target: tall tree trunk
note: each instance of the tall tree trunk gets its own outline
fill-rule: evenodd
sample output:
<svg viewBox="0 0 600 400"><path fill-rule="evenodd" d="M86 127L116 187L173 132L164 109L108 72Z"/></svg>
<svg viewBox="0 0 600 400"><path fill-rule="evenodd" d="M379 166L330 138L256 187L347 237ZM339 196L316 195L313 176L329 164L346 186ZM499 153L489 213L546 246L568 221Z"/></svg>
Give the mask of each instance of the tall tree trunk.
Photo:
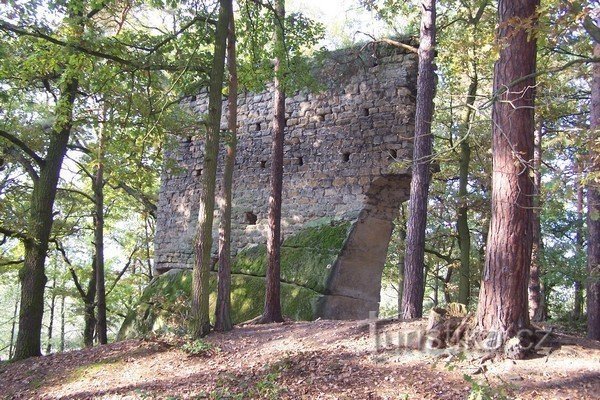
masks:
<svg viewBox="0 0 600 400"><path fill-rule="evenodd" d="M536 23L536 12L537 0L526 0L518 2L506 0L498 0L499 16L498 39L500 43L500 54L494 70L494 93L497 97L493 105L492 118L492 131L493 141L492 210L485 264L481 284L477 317L479 327L500 343L513 336L522 328L529 327L529 321L527 293L532 244L532 215L533 183L529 164L533 158L535 78L529 77L536 71L536 37L530 33L530 27Z"/></svg>
<svg viewBox="0 0 600 400"><path fill-rule="evenodd" d="M61 296L61 311L60 318L61 322L60 331L60 337L59 352L64 352L65 346L65 296L63 293Z"/></svg>
<svg viewBox="0 0 600 400"><path fill-rule="evenodd" d="M9 359L13 359L13 353L15 345L14 341L15 337L17 319L18 315L19 297L17 296L15 300L14 310L13 314L10 339L9 348Z"/></svg>
<svg viewBox="0 0 600 400"><path fill-rule="evenodd" d="M46 350L46 354L50 354L52 349L53 328L54 316L55 314L56 296L55 290L56 286L56 277L53 280L52 290L51 292L50 311L48 328L47 341Z"/></svg>
<svg viewBox="0 0 600 400"><path fill-rule="evenodd" d="M275 0L275 62L274 71L275 75L274 82L274 116L272 136L272 158L270 182L269 215L269 227L267 241L268 264L266 274L266 289L264 311L260 323L283 322L280 300L280 274L281 220L283 173L283 158L285 115L285 60L284 25L285 13L284 0Z"/></svg>
<svg viewBox="0 0 600 400"><path fill-rule="evenodd" d="M96 330L99 344L107 344L107 327L106 304L105 276L104 253L104 187L105 183L104 178L104 159L105 129L103 125L99 130L98 139L98 143L97 164L92 186L94 195L94 204L95 208L94 217L94 239L96 270L96 308L97 306ZM104 120L106 120L106 112L104 112Z"/></svg>
<svg viewBox="0 0 600 400"><path fill-rule="evenodd" d="M468 306L470 294L470 259L471 243L470 232L468 222L468 186L471 151L468 137L470 132L472 112L478 85L478 79L475 71L473 70L470 84L468 90L466 101L466 107L461 125L459 175L459 188L458 193L460 205L457 214L457 230L460 253L459 284L458 302Z"/></svg>
<svg viewBox="0 0 600 400"><path fill-rule="evenodd" d="M74 77L75 73L71 68L67 68L65 83L61 87L61 94L56 107L56 121L51 133L46 155L44 162L40 169L39 178L34 181L30 204L28 227L28 235L30 239L24 241L25 255L24 265L19 272L19 276L21 284L21 300L18 332L15 351L13 359L18 360L41 355L41 335L44 306L44 292L47 279L45 272L45 262L48 245L53 222L53 206L56 195L58 181L63 160L66 153L73 120L73 107L78 87L78 80Z"/></svg>
<svg viewBox="0 0 600 400"><path fill-rule="evenodd" d="M590 154L590 173L595 174L589 181L587 195L588 207L587 211L588 235L587 258L588 275L587 292L587 314L588 318L587 331L588 338L595 340L600 340L600 191L599 184L600 162L598 148L598 133L600 129L600 63L593 63L593 78L591 94L591 138L592 142ZM594 43L594 57L600 57L600 43Z"/></svg>
<svg viewBox="0 0 600 400"><path fill-rule="evenodd" d="M228 113L228 136L226 140L226 152L223 179L220 231L219 240L219 255L218 286L215 325L215 331L230 331L233 327L230 314L231 304L231 268L230 261L232 195L233 175L235 163L237 140L237 114L238 84L237 80L235 23L233 13L229 17L229 26L227 52L227 63L229 74Z"/></svg>
<svg viewBox="0 0 600 400"><path fill-rule="evenodd" d="M420 37L420 43L418 53L419 58L415 123L414 149L412 171L412 178L410 188L409 216L407 230L405 265L405 275L402 304L403 312L403 318L417 318L422 316L424 289L424 256L427 207L430 179L430 166L433 142L431 132L431 126L433 115L433 102L435 87L434 59L436 38L436 0L421 0L422 11Z"/></svg>
<svg viewBox="0 0 600 400"><path fill-rule="evenodd" d="M584 168L581 160L576 160L576 176L578 177L577 188L577 193L576 208L578 223L576 234L576 244L577 252L583 252L585 244L584 225L584 189L583 176ZM571 318L574 320L578 320L582 319L584 302L583 295L584 285L579 275L579 271L575 271L574 288L574 300L573 309L571 313Z"/></svg>
<svg viewBox="0 0 600 400"><path fill-rule="evenodd" d="M398 318L402 318L403 315L402 310L402 303L404 284L404 269L405 267L404 260L406 241L406 223L407 225L406 216L406 208L404 202L400 206L400 212L399 216L398 221L400 225L399 232L399 245L398 274Z"/></svg>
<svg viewBox="0 0 600 400"><path fill-rule="evenodd" d="M222 107L222 94L225 60L226 42L232 5L231 0L220 0L220 7L215 38L214 54L210 78L209 93L208 121L206 133L202 181L202 190L199 209L198 227L195 246L195 261L193 270L192 289L192 317L190 323L190 332L194 338L202 337L208 334L210 330L209 305L209 280L213 239L212 235L215 203L216 177Z"/></svg>
<svg viewBox="0 0 600 400"><path fill-rule="evenodd" d="M534 171L534 188L532 224L532 254L529 285L529 314L531 321L539 322L544 320L544 298L542 290L541 275L541 258L543 249L542 245L541 234L540 216L541 212L541 173L543 121L540 121L535 132L533 165Z"/></svg>

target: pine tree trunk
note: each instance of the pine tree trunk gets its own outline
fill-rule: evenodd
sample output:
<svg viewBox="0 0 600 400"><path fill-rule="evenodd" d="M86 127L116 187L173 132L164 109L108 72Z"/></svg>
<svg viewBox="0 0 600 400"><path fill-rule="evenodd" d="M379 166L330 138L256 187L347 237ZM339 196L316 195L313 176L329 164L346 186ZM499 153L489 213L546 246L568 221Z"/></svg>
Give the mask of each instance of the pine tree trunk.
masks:
<svg viewBox="0 0 600 400"><path fill-rule="evenodd" d="M99 344L107 344L107 327L106 304L105 277L104 252L104 187L105 183L104 178L104 145L105 141L104 134L104 126L99 129L97 162L96 171L92 185L94 196L94 203L95 207L94 216L94 239L96 270L96 309L97 307L96 330ZM104 113L104 118L106 121L106 113Z"/></svg>
<svg viewBox="0 0 600 400"><path fill-rule="evenodd" d="M44 306L44 292L47 279L45 272L45 262L49 239L53 223L53 206L56 195L58 181L63 160L66 153L73 120L73 107L78 87L78 80L70 77L61 88L61 95L58 102L56 120L50 138L44 163L40 169L39 178L34 181L30 205L28 228L28 235L31 239L24 241L25 255L24 265L19 272L21 287L21 300L18 332L15 351L13 359L18 360L41 355L41 335ZM73 74L73 70L68 73Z"/></svg>
<svg viewBox="0 0 600 400"><path fill-rule="evenodd" d="M405 275L402 304L403 312L403 318L422 318L424 290L424 256L427 207L430 179L430 166L433 142L431 132L431 126L433 115L433 102L435 87L435 74L433 61L435 52L436 32L436 0L421 0L422 13L419 52L415 128L412 174L410 189L409 216L407 227L406 252L405 259Z"/></svg>
<svg viewBox="0 0 600 400"><path fill-rule="evenodd" d="M473 73L467 94L465 111L461 125L460 150L459 175L459 188L458 193L460 205L457 214L457 230L460 253L459 284L458 302L468 306L470 294L470 257L471 245L470 232L468 222L468 186L471 151L468 135L470 131L472 111L478 86L478 80L475 72L471 72Z"/></svg>
<svg viewBox="0 0 600 400"><path fill-rule="evenodd" d="M229 17L229 25L227 53L227 63L229 74L228 113L228 136L226 140L226 152L223 179L220 231L219 240L219 254L218 287L216 308L215 331L230 331L233 327L230 314L231 304L231 261L230 256L232 200L233 175L235 163L237 140L237 114L238 84L237 79L235 23L233 13Z"/></svg>
<svg viewBox="0 0 600 400"><path fill-rule="evenodd" d="M536 0L527 0L519 2L499 0L498 6L499 14L498 39L501 45L499 59L496 63L494 74L494 92L497 97L493 105L492 116L493 123L492 130L493 173L492 178L492 209L484 270L482 276L477 318L480 329L495 338L497 344L503 343L507 338L515 336L521 328L529 328L528 300L527 293L532 244L532 217L533 181L529 164L533 157L534 133L534 97L535 79L529 76L536 71L536 37L530 33L529 27L536 22ZM519 83L511 84L519 78Z"/></svg>
<svg viewBox="0 0 600 400"><path fill-rule="evenodd" d="M50 306L50 311L48 328L47 341L46 350L46 354L50 354L52 349L53 327L54 317L55 311L56 295L54 290L56 287L56 278L54 278L53 281L51 297Z"/></svg>
<svg viewBox="0 0 600 400"><path fill-rule="evenodd" d="M283 158L285 115L285 62L284 23L285 15L284 0L277 0L275 4L275 54L276 52L274 71L275 75L274 82L274 116L272 136L272 156L269 207L269 227L267 241L268 264L266 274L266 289L264 310L260 323L283 322L280 300L280 256L282 191L283 179Z"/></svg>
<svg viewBox="0 0 600 400"><path fill-rule="evenodd" d="M534 171L534 187L533 208L532 234L533 238L532 245L532 255L529 286L529 313L531 321L538 322L545 320L543 303L544 297L542 292L541 275L541 259L542 247L540 217L541 211L541 172L542 146L543 122L540 122L535 132L533 165Z"/></svg>
<svg viewBox="0 0 600 400"><path fill-rule="evenodd" d="M209 280L213 240L212 236L215 202L217 160L218 154L222 108L222 94L225 60L226 42L232 5L231 0L220 0L220 7L215 38L215 43L213 61L210 78L209 92L208 123L206 133L203 172L201 177L202 181L202 189L199 210L198 227L195 246L195 261L193 270L192 289L192 317L190 323L190 332L194 338L202 337L210 333L209 302Z"/></svg>
<svg viewBox="0 0 600 400"><path fill-rule="evenodd" d="M600 155L598 151L598 140L600 128L600 63L593 63L593 81L591 87L591 136L592 142L590 154L591 158L590 173L595 174L594 179L589 180L587 195L588 208L587 212L588 234L587 259L588 276L587 289L587 314L588 318L587 331L587 337L594 340L600 340L600 224L600 180L598 176L600 172ZM594 47L594 57L600 57L600 43L596 43Z"/></svg>

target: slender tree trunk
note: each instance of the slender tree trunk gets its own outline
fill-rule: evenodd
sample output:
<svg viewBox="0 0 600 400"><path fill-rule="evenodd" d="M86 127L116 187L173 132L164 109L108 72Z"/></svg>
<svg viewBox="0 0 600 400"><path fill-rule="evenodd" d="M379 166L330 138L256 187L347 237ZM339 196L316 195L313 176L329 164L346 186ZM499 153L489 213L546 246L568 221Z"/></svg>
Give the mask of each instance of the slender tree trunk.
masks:
<svg viewBox="0 0 600 400"><path fill-rule="evenodd" d="M150 223L149 222L149 217L145 217L145 242L146 258L146 262L148 271L147 276L150 282L153 278L153 270L151 260L152 260L150 246L151 248L151 242L149 232L148 233Z"/></svg>
<svg viewBox="0 0 600 400"><path fill-rule="evenodd" d="M96 170L92 185L93 189L95 210L94 215L94 237L96 272L96 308L97 306L96 330L99 344L107 344L107 327L106 304L105 276L104 253L104 187L105 183L104 178L104 146L105 142L104 131L104 127L99 128L97 163ZM103 116L106 117L106 111Z"/></svg>
<svg viewBox="0 0 600 400"><path fill-rule="evenodd" d="M195 261L193 270L192 289L192 317L190 323L190 332L194 338L202 337L208 334L210 330L209 305L209 280L213 239L212 234L215 204L216 176L222 108L222 91L224 74L226 42L232 5L231 0L220 0L220 7L215 38L214 56L210 78L209 97L208 124L206 133L201 196L199 207L198 227L195 246Z"/></svg>
<svg viewBox="0 0 600 400"><path fill-rule="evenodd" d="M435 87L434 59L436 38L436 0L421 0L422 12L420 38L417 90L412 178L410 188L409 216L407 230L405 265L405 275L402 306L404 318L422 318L424 290L424 256L427 207L430 179L430 166L433 142L431 132L431 126L433 115L433 102Z"/></svg>
<svg viewBox="0 0 600 400"><path fill-rule="evenodd" d="M60 338L59 352L64 352L65 346L65 296L63 293L61 296L61 313L60 317L61 321Z"/></svg>
<svg viewBox="0 0 600 400"><path fill-rule="evenodd" d="M97 286L96 282L97 276L97 269L95 255L92 262L92 270L85 295L82 299L84 302L84 326L83 339L85 347L93 347L94 335L97 324L96 323L95 308L96 290Z"/></svg>
<svg viewBox="0 0 600 400"><path fill-rule="evenodd" d="M404 260L406 241L406 208L403 202L400 207L400 214L398 220L400 225L399 234L399 246L398 273L399 274L398 281L398 318L402 318L402 303L404 284L404 269L405 267Z"/></svg>
<svg viewBox="0 0 600 400"><path fill-rule="evenodd" d="M283 158L285 115L285 62L284 25L285 13L284 0L275 0L275 48L274 109L274 116L272 136L272 156L269 207L269 227L267 241L268 262L266 276L266 290L264 311L260 323L283 322L280 300L280 273L281 219L283 173Z"/></svg>
<svg viewBox="0 0 600 400"><path fill-rule="evenodd" d="M73 120L73 107L78 87L78 81L73 76L74 72L69 69L65 82L61 88L61 93L56 110L56 121L51 134L44 163L40 168L39 178L33 182L33 189L31 197L28 226L28 235L30 239L24 241L25 255L24 265L19 272L21 287L21 300L18 331L14 359L18 360L41 355L41 335L44 306L44 292L47 279L45 272L45 262L48 245L53 222L53 207L56 194L58 181L63 160L66 153Z"/></svg>
<svg viewBox="0 0 600 400"><path fill-rule="evenodd" d="M236 60L236 48L235 25L233 13L229 17L229 27L227 53L227 63L229 74L228 113L228 137L226 141L226 153L223 177L223 189L221 209L221 220L219 240L219 254L218 287L215 324L215 331L230 331L233 327L230 314L231 304L231 268L230 261L232 195L233 175L235 163L237 140L237 108L238 90Z"/></svg>
<svg viewBox="0 0 600 400"><path fill-rule="evenodd" d="M54 317L55 313L56 297L55 291L56 285L56 278L54 278L52 288L50 306L50 311L48 328L47 341L46 350L46 354L50 354L52 349L53 327Z"/></svg>
<svg viewBox="0 0 600 400"><path fill-rule="evenodd" d="M539 322L544 320L544 308L543 304L544 298L542 290L541 277L541 257L543 249L542 245L541 234L540 216L541 212L541 171L542 149L543 121L540 121L535 132L534 143L534 156L533 160L534 176L534 186L533 209L532 234L533 238L532 243L532 255L529 286L529 313L531 321Z"/></svg>
<svg viewBox="0 0 600 400"><path fill-rule="evenodd" d="M15 300L14 310L13 315L12 322L10 339L9 348L9 359L13 359L14 343L16 328L17 319L18 315L19 297L17 296Z"/></svg>
<svg viewBox="0 0 600 400"><path fill-rule="evenodd" d="M494 92L497 97L494 102L492 114L493 123L492 130L493 141L492 210L485 264L481 284L477 318L479 327L496 339L496 343L502 343L509 337L516 335L521 328L529 328L528 302L527 293L532 244L532 217L533 181L531 177L530 163L533 157L535 78L525 78L536 72L536 37L530 33L530 27L536 23L536 12L537 0L512 1L498 0L499 16L498 39L500 43L500 55L494 70ZM518 84L511 84L518 79L522 79Z"/></svg>
<svg viewBox="0 0 600 400"><path fill-rule="evenodd" d="M584 168L581 160L576 160L576 176L578 177L577 188L576 213L577 213L578 225L576 232L576 244L577 252L581 252L585 251L584 218L585 218L584 209L584 191L583 176ZM574 271L576 275L574 281L574 300L573 309L571 313L571 318L574 320L581 320L583 316L583 310L584 302L583 295L584 285L579 275L579 270Z"/></svg>
<svg viewBox="0 0 600 400"><path fill-rule="evenodd" d="M458 302L468 306L470 294L470 257L471 243L470 232L468 222L468 186L471 151L468 137L470 129L472 112L478 85L478 78L474 70L468 90L466 101L466 106L461 126L460 149L459 176L459 187L458 194L460 204L457 215L457 226L458 242L460 250L459 287Z"/></svg>
<svg viewBox="0 0 600 400"><path fill-rule="evenodd" d="M597 146L600 128L600 63L593 63L593 78L591 94L591 138L592 142L590 154L590 172L595 178L589 180L587 195L588 207L587 211L588 235L587 258L588 275L587 290L587 315L588 319L587 330L587 337L594 340L600 340L600 193L598 173L600 173L600 156ZM594 57L600 57L600 43L594 43Z"/></svg>

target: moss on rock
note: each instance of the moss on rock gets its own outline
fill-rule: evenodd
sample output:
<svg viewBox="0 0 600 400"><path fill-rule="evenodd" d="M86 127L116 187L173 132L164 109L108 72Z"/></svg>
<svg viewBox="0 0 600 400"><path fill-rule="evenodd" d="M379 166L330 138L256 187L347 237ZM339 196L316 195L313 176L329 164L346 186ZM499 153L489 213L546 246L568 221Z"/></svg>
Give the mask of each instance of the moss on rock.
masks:
<svg viewBox="0 0 600 400"><path fill-rule="evenodd" d="M315 318L317 302L326 291L326 285L332 266L341 250L351 228L351 221L320 220L314 221L304 229L284 241L281 252L281 283L282 310L285 316L298 320L311 320ZM190 298L192 278L191 270L172 270L155 278L144 291L137 305L124 321L118 336L119 340L143 336L152 333L166 333L185 334L190 314ZM232 264L232 318L234 323L244 322L261 314L264 306L265 284L265 275L267 259L266 246L260 245L246 248L239 253ZM216 299L216 273L212 272L209 284L210 292L210 309L214 310Z"/></svg>

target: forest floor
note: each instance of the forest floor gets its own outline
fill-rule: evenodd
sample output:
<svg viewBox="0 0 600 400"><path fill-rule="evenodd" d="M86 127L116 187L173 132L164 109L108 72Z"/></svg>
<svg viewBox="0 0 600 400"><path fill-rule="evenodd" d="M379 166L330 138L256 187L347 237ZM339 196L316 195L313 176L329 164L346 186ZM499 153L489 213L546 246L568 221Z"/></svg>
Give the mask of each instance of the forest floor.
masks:
<svg viewBox="0 0 600 400"><path fill-rule="evenodd" d="M14 399L186 399L190 398L223 399L406 399L465 399L480 393L478 398L569 399L587 399L600 398L600 347L598 343L567 335L555 335L553 347L542 347L538 354L528 359L515 361L499 358L482 362L481 353L466 352L453 355L413 349L427 321L393 322L382 324L376 329L366 321L324 321L238 326L232 332L211 334L205 341L207 349L201 356L192 356L181 349L182 341L160 339L130 340L93 348L50 355L0 366L0 397ZM404 342L403 346L393 345L399 341Z"/></svg>

